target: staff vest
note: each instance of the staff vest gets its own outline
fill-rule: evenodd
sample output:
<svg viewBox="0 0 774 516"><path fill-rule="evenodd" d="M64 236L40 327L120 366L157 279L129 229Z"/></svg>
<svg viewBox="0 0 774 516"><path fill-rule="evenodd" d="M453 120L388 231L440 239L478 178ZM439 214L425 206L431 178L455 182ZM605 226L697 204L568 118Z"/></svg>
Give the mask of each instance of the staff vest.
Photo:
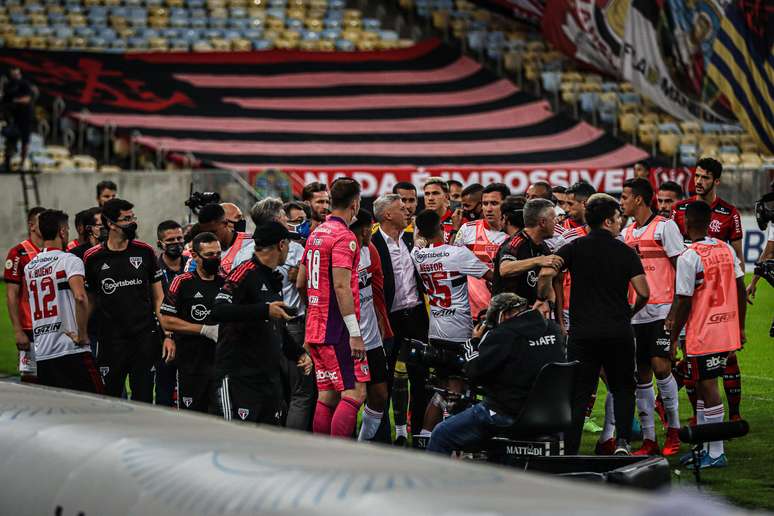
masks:
<svg viewBox="0 0 774 516"><path fill-rule="evenodd" d="M499 245L491 241L486 234L486 221L484 219L476 221L475 240L473 244L468 246L477 258L488 266L492 270L494 265L494 260L499 249ZM475 317L483 310L487 309L491 300L491 293L485 279L468 276L468 290L472 315Z"/></svg>
<svg viewBox="0 0 774 516"><path fill-rule="evenodd" d="M688 247L698 253L704 270L703 283L695 288L686 330L686 350L688 355L694 356L733 351L741 347L737 289L734 264L734 256L728 246L721 242L710 244L695 242Z"/></svg>
<svg viewBox="0 0 774 516"><path fill-rule="evenodd" d="M642 262L650 292L648 304L669 304L673 302L676 275L675 269L665 251L662 243L655 239L655 233L659 223L666 220L664 217L656 215L638 238L634 236L634 224L630 225L625 234L625 242L636 251ZM634 303L636 296L634 291L630 286L629 291L629 302Z"/></svg>

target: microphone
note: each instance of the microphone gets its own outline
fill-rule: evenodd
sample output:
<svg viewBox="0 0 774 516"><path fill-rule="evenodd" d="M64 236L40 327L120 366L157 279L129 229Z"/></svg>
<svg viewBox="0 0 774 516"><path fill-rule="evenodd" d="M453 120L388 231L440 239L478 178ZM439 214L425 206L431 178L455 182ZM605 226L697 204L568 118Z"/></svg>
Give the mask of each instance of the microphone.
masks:
<svg viewBox="0 0 774 516"><path fill-rule="evenodd" d="M697 444L705 442L719 441L746 436L749 432L749 424L744 419L736 421L688 426L681 428L678 435L681 442L691 444Z"/></svg>

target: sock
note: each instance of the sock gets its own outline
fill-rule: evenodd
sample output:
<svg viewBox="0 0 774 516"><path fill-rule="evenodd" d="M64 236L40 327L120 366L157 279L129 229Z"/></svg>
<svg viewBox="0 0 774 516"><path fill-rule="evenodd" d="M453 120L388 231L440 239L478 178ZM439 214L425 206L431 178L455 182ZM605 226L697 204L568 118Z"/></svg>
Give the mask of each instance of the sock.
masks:
<svg viewBox="0 0 774 516"><path fill-rule="evenodd" d="M736 417L740 417L741 389L741 374L736 353L731 353L728 358L725 370L723 376L723 385L727 400L729 409L729 419Z"/></svg>
<svg viewBox="0 0 774 516"><path fill-rule="evenodd" d="M400 426L404 428L404 434L406 434L405 429L407 422L407 411L409 402L408 377L405 364L401 361L397 361L395 368L394 380L392 390L392 401L393 413L396 429Z"/></svg>
<svg viewBox="0 0 774 516"><path fill-rule="evenodd" d="M636 391L636 404L642 430L643 440L647 440L655 441L655 425L654 421L655 401L655 395L652 381L646 384L638 384Z"/></svg>
<svg viewBox="0 0 774 516"><path fill-rule="evenodd" d="M422 436L430 437L431 435L431 431L426 429L422 429L419 435Z"/></svg>
<svg viewBox="0 0 774 516"><path fill-rule="evenodd" d="M705 415L704 400L697 400L696 405L696 423L697 425L705 423Z"/></svg>
<svg viewBox="0 0 774 516"><path fill-rule="evenodd" d="M334 413L333 408L332 408L318 400L317 402L313 420L313 433L330 435L331 431L331 424Z"/></svg>
<svg viewBox="0 0 774 516"><path fill-rule="evenodd" d="M592 415L593 410L597 397L598 381L597 385L592 393L586 408L585 418L589 419Z"/></svg>
<svg viewBox="0 0 774 516"><path fill-rule="evenodd" d="M396 438L398 437L402 437L406 438L408 437L407 430L407 426L408 425L405 424L401 425L397 425L395 426Z"/></svg>
<svg viewBox="0 0 774 516"><path fill-rule="evenodd" d="M376 433L381 423L383 412L375 411L366 405L363 410L361 430L358 437L358 441L371 440Z"/></svg>
<svg viewBox="0 0 774 516"><path fill-rule="evenodd" d="M704 412L704 424L722 423L724 418L724 406L722 402L720 404L712 407L705 407ZM715 459L724 453L724 445L723 441L714 441L705 444L707 450L710 458Z"/></svg>
<svg viewBox="0 0 774 516"><path fill-rule="evenodd" d="M615 415L613 394L608 391L605 402L605 414L603 430L600 436L600 441L603 442L613 438L615 433Z"/></svg>
<svg viewBox="0 0 774 516"><path fill-rule="evenodd" d="M353 434L357 421L357 415L361 406L361 402L348 397L342 397L335 410L332 417L330 427L330 436L350 438Z"/></svg>
<svg viewBox="0 0 774 516"><path fill-rule="evenodd" d="M678 386L674 377L671 373L666 379L657 379L657 384L666 414L669 428L680 428L679 413Z"/></svg>

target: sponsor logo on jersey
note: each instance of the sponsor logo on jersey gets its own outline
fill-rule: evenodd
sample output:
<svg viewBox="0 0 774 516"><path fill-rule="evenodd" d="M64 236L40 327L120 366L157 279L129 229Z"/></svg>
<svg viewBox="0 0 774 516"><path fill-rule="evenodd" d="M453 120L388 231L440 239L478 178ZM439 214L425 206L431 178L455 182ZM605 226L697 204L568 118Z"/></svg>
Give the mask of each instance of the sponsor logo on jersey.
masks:
<svg viewBox="0 0 774 516"><path fill-rule="evenodd" d="M33 332L34 337L38 337L48 333L53 333L58 331L61 327L62 323L57 321L56 323L46 324L36 327Z"/></svg>
<svg viewBox="0 0 774 516"><path fill-rule="evenodd" d="M532 270L529 270L527 274L527 284L531 287L535 287L537 283L538 279L538 275L536 271Z"/></svg>
<svg viewBox="0 0 774 516"><path fill-rule="evenodd" d="M224 301L230 303L232 302L233 296L229 294L222 292L217 295L215 299Z"/></svg>
<svg viewBox="0 0 774 516"><path fill-rule="evenodd" d="M107 263L103 263L102 268L101 266L101 270L109 270L110 268L108 264Z"/></svg>
<svg viewBox="0 0 774 516"><path fill-rule="evenodd" d="M310 296L308 300L309 304L312 305L317 305L319 302L319 296L315 296L317 295L313 296Z"/></svg>
<svg viewBox="0 0 774 516"><path fill-rule="evenodd" d="M715 369L721 367L725 368L727 361L727 357L716 356L712 356L707 358L705 362L705 368L709 370L710 369Z"/></svg>
<svg viewBox="0 0 774 516"><path fill-rule="evenodd" d="M427 249L420 249L415 254L415 258L417 262L421 264L426 260L432 258L445 258L450 256L450 253L446 251L431 251ZM436 265L441 265L440 263Z"/></svg>
<svg viewBox="0 0 774 516"><path fill-rule="evenodd" d="M338 374L336 371L316 370L316 376L318 381L322 381L327 380L334 381L338 380Z"/></svg>
<svg viewBox="0 0 774 516"><path fill-rule="evenodd" d="M132 256L128 258L131 264L135 269L139 269L143 262L143 258L139 256Z"/></svg>
<svg viewBox="0 0 774 516"><path fill-rule="evenodd" d="M245 421L249 414L249 409L241 408L239 408L237 412L238 415L243 421L244 419Z"/></svg>
<svg viewBox="0 0 774 516"><path fill-rule="evenodd" d="M551 345L556 343L556 335L547 335L535 340L529 340L529 347L542 346Z"/></svg>
<svg viewBox="0 0 774 516"><path fill-rule="evenodd" d="M110 368L109 366L100 366L99 369L100 373L103 378L103 379L109 374Z"/></svg>
<svg viewBox="0 0 774 516"><path fill-rule="evenodd" d="M731 211L727 207L720 205L716 205L716 206L713 211L721 215L730 215Z"/></svg>
<svg viewBox="0 0 774 516"><path fill-rule="evenodd" d="M193 401L194 400L190 397L182 397L183 402L186 407L190 407Z"/></svg>
<svg viewBox="0 0 774 516"><path fill-rule="evenodd" d="M196 321L201 321L205 320L210 313L210 310L205 306L201 304L198 304L191 307L191 317Z"/></svg>
<svg viewBox="0 0 774 516"><path fill-rule="evenodd" d="M202 298L204 297L201 293L197 291L193 297L196 298Z"/></svg>
<svg viewBox="0 0 774 516"><path fill-rule="evenodd" d="M454 316L456 313L456 309L433 309L431 310L433 317L447 317Z"/></svg>
<svg viewBox="0 0 774 516"><path fill-rule="evenodd" d="M135 286L142 285L143 281L140 279L123 280L117 281L112 278L106 278L102 280L101 285L102 289L105 294L109 295L115 292L117 288L121 288L129 286Z"/></svg>
<svg viewBox="0 0 774 516"><path fill-rule="evenodd" d="M724 322L727 322L732 319L736 312L731 312L715 313L710 316L707 324L716 324Z"/></svg>

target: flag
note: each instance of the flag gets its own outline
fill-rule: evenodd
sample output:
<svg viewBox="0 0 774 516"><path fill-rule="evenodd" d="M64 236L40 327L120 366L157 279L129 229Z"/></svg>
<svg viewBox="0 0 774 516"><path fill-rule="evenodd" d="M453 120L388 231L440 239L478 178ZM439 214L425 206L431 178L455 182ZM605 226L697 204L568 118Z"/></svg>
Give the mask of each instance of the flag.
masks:
<svg viewBox="0 0 774 516"><path fill-rule="evenodd" d="M769 153L774 154L774 5L770 2L758 0L737 0L728 6L717 37L713 46L713 53L707 74L727 99L735 115L747 131L754 136Z"/></svg>
<svg viewBox="0 0 774 516"><path fill-rule="evenodd" d="M18 65L47 99L64 98L69 115L96 126L115 126L119 134L138 132L137 143L205 165L246 171L258 167L321 166L503 166L611 168L624 166L646 157L646 152L621 142L598 128L551 112L547 102L527 94L435 38L405 49L368 52L317 52L283 51L216 53L165 53L125 54L0 50L0 63Z"/></svg>

